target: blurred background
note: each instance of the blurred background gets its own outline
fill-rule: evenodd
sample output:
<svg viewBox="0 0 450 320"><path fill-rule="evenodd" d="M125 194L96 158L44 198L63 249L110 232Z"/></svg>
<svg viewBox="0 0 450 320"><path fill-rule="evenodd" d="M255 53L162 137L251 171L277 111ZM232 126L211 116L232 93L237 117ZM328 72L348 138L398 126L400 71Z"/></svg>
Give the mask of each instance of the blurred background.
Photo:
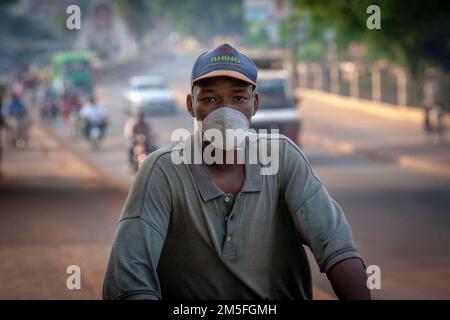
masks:
<svg viewBox="0 0 450 320"><path fill-rule="evenodd" d="M199 54L226 42L248 54L259 67L258 88L262 105L251 123L255 129L278 129L297 143L305 153L317 174L344 210L366 265L378 265L381 275L380 287L371 291L375 299L450 299L450 118L450 6L448 1L403 1L241 0L129 1L1 0L0 8L0 299L100 299L102 283L116 225L130 185L142 159L152 150L170 143L173 130L179 128L194 129L193 119L185 109L192 65ZM314 279L314 298L319 299L336 299L328 282L309 253ZM81 290L69 290L66 285L69 265L78 265L81 271Z"/></svg>

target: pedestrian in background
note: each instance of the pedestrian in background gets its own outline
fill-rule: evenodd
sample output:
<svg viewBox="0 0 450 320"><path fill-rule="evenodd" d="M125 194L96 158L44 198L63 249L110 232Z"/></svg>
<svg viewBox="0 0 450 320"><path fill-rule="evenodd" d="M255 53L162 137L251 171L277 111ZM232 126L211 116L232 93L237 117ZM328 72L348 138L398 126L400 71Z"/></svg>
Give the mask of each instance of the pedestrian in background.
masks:
<svg viewBox="0 0 450 320"><path fill-rule="evenodd" d="M433 141L433 135L436 133L440 135L443 129L442 106L442 95L440 77L440 70L436 68L430 68L425 69L425 78L423 86L423 99L424 121L424 130L427 137Z"/></svg>

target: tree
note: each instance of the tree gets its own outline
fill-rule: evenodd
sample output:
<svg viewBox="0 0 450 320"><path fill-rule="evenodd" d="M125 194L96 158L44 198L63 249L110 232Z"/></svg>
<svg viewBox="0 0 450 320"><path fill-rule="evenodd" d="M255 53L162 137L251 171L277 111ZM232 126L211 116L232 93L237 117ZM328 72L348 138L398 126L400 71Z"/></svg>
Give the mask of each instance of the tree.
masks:
<svg viewBox="0 0 450 320"><path fill-rule="evenodd" d="M422 0L399 1L387 0L341 0L337 1L319 0L293 0L294 5L310 12L313 21L324 26L331 26L336 29L338 43L347 44L352 40L362 41L368 47L369 53L372 57L386 56L390 60L408 67L411 71L416 72L429 65L436 65L450 71L450 10L450 3L445 0L426 1ZM373 4L378 5L381 10L381 30L369 30L366 26L366 21L369 16L366 12L368 6Z"/></svg>
<svg viewBox="0 0 450 320"><path fill-rule="evenodd" d="M20 1L17 0L0 0L0 38L2 38L2 42L1 45L5 45L6 39L11 39L15 38L23 40L26 39L48 38L50 36L49 33L44 30L39 26L34 25L30 18L26 16L11 13L11 8Z"/></svg>
<svg viewBox="0 0 450 320"><path fill-rule="evenodd" d="M207 39L217 35L228 35L238 33L242 33L243 25L242 10L243 0L218 0L214 1L206 0L187 0L183 1L173 0L151 0L153 1L139 0L130 1L124 0L115 0L120 13L125 19L135 33L141 36L159 21L166 21L171 24L176 31L185 36L192 36L202 39Z"/></svg>
<svg viewBox="0 0 450 320"><path fill-rule="evenodd" d="M161 2L159 1L133 0L134 1L124 0L114 0L119 13L124 19L128 25L131 31L136 37L139 41L142 39L146 32L148 30L154 26L157 19L160 8L159 6Z"/></svg>

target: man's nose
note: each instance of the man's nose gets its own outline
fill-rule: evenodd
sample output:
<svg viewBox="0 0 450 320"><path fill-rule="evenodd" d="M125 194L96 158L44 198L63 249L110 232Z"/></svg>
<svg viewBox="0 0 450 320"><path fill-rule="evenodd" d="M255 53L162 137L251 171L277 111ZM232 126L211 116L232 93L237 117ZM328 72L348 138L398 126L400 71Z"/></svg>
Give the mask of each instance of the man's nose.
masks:
<svg viewBox="0 0 450 320"><path fill-rule="evenodd" d="M234 109L238 110L238 108L235 104L230 101L225 101L223 102L222 102L218 104L217 105L215 109L221 108L225 108L225 107Z"/></svg>

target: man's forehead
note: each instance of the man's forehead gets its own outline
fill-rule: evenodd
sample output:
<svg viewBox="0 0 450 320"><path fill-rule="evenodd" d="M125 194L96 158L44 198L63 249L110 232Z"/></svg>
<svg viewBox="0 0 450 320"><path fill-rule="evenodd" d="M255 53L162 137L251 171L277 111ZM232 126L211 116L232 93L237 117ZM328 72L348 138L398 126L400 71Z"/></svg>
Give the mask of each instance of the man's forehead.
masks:
<svg viewBox="0 0 450 320"><path fill-rule="evenodd" d="M253 87L253 85L249 83L240 80L227 77L215 77L211 78L202 79L194 84L194 88L197 88L198 92L207 92L218 91L226 89L234 91L247 91L248 89Z"/></svg>

